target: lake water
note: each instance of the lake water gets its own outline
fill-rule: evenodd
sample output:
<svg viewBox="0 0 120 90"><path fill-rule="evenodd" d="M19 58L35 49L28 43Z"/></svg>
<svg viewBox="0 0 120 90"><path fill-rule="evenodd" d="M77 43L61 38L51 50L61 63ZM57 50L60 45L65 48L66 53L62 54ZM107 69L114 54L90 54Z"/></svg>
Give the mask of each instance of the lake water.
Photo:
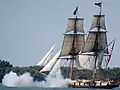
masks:
<svg viewBox="0 0 120 90"><path fill-rule="evenodd" d="M0 90L120 90L120 87L112 89L91 89L77 88L45 88L41 87L43 88L39 87L6 87L1 84L0 85Z"/></svg>

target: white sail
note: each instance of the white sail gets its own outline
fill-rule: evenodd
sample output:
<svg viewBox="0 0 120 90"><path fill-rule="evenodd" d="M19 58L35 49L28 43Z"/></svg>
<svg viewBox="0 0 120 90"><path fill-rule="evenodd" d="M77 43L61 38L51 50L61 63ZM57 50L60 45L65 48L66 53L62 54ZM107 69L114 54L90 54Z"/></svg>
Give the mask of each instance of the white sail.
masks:
<svg viewBox="0 0 120 90"><path fill-rule="evenodd" d="M104 52L101 52L98 56L96 63L96 69L101 69L101 67L104 55Z"/></svg>
<svg viewBox="0 0 120 90"><path fill-rule="evenodd" d="M76 65L77 69L91 69L92 68L91 65L90 60L90 56L88 55L80 55L76 56Z"/></svg>
<svg viewBox="0 0 120 90"><path fill-rule="evenodd" d="M44 72L51 71L51 70L57 61L58 59L57 58L59 57L61 50L59 50L59 52L51 59L53 60L50 60L48 64L40 71L40 73Z"/></svg>
<svg viewBox="0 0 120 90"><path fill-rule="evenodd" d="M42 65L42 66L46 66L46 64L50 61L50 57L53 55L50 53L43 64Z"/></svg>
<svg viewBox="0 0 120 90"><path fill-rule="evenodd" d="M45 60L48 60L50 57L50 55L53 50L55 46L54 44L52 47L48 52L36 65L37 66L43 66L47 63L44 62L48 62Z"/></svg>
<svg viewBox="0 0 120 90"><path fill-rule="evenodd" d="M49 75L53 75L57 73L56 72L60 70L60 61L62 60L58 59L52 70L50 71Z"/></svg>

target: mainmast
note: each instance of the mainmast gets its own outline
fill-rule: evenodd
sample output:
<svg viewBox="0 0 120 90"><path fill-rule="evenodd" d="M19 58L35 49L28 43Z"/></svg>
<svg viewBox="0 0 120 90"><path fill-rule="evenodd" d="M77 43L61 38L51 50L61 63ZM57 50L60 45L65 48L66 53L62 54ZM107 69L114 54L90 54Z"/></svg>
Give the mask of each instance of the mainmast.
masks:
<svg viewBox="0 0 120 90"><path fill-rule="evenodd" d="M99 57L101 53L98 53L102 51L104 52L102 52L104 55L104 53L108 54L108 47L107 49L103 51L103 50L107 45L107 36L106 34L107 30L106 32L105 19L105 15L101 15L102 6L102 2L98 2L100 3L95 3L95 5L97 5L100 9L100 11L98 15L94 15L91 27L88 34L85 44L84 48L82 52L83 53L89 52L93 52L94 54L93 53L94 58L93 75L93 81L95 78L96 74L96 70L101 68L99 66L102 66L97 64L99 63L96 62L101 62L101 63L98 64L103 64L102 63L102 60L98 60Z"/></svg>
<svg viewBox="0 0 120 90"><path fill-rule="evenodd" d="M96 72L96 65L97 59L99 54L97 53L99 52L98 47L98 37L100 29L100 19L101 15L102 3L100 2L101 3L96 3L94 4L100 7L100 11L97 19L97 24L99 25L96 26L98 31L96 34L95 43L94 45L95 49L94 47L95 51L95 59L93 71L93 80L94 80Z"/></svg>

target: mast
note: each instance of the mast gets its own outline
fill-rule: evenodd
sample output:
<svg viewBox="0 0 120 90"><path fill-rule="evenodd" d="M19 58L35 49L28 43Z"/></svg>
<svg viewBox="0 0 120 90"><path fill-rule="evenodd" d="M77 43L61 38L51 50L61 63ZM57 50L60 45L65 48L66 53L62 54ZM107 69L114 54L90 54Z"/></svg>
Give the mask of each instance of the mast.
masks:
<svg viewBox="0 0 120 90"><path fill-rule="evenodd" d="M93 73L93 80L94 80L96 72L96 64L98 56L98 36L100 29L100 23L101 11L101 7L102 9L101 4L103 3L99 2L101 3L95 3L96 6L97 4L100 8L99 16L97 20L98 25L97 28L98 32L96 34L95 45L94 43L95 51L95 59Z"/></svg>
<svg viewBox="0 0 120 90"><path fill-rule="evenodd" d="M73 79L73 68L75 57L75 56L79 54L79 53L82 49L84 45L85 41L84 43L85 39L84 37L85 33L84 35L83 25L83 20L85 19L81 18L78 18L77 15L78 7L76 7L75 12L74 10L73 15L75 15L75 18L68 18L68 23L66 33L64 34L64 38L62 46L61 51L60 57L69 56L71 57L65 59L69 60L68 59L70 60L69 78L72 79ZM79 34L78 32L83 33L83 34ZM73 34L68 33L70 32Z"/></svg>
<svg viewBox="0 0 120 90"><path fill-rule="evenodd" d="M72 51L71 55L72 59L70 62L71 62L71 66L70 75L70 77L69 75L70 79L73 79L72 75L73 77L73 68L75 57L75 51L76 47L75 46L75 42L77 35L76 25L77 17L77 13L76 15L74 27L74 31L73 36L74 34L73 39L72 47L71 51L72 49L71 53ZM76 11L78 8L77 6Z"/></svg>
<svg viewBox="0 0 120 90"><path fill-rule="evenodd" d="M93 75L92 79L93 77L93 81L96 77L95 78L96 74L96 70L100 68L95 68L98 66L96 65L101 66L96 63L98 62L96 61L100 61L98 59L101 53L98 52L104 51L103 52L104 53L108 54L108 48L107 48L104 50L104 49L107 45L108 44L107 41L107 36L106 34L107 30L106 32L105 19L105 15L101 15L102 5L102 4L100 1L99 3L95 3L95 5L97 5L100 9L100 11L98 15L94 15L91 27L88 34L85 44L84 49L83 47L82 53L86 53L91 52L95 53L93 54L94 58ZM100 62L99 64L101 64Z"/></svg>

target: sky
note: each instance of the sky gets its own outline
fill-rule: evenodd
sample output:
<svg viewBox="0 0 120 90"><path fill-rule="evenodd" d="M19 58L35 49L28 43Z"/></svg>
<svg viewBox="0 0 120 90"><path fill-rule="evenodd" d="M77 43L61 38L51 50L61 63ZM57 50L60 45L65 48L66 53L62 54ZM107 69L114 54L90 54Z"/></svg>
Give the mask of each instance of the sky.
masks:
<svg viewBox="0 0 120 90"><path fill-rule="evenodd" d="M56 45L54 52L57 52L60 48L62 43L63 35L62 35L65 31L66 30L67 22L68 17L71 17L73 12L77 5L79 8L78 15L79 17L83 17L85 19L84 24L84 29L86 33L89 29L91 25L92 19L94 14L98 14L99 10L99 8L94 5L95 2L99 2L101 0L0 0L0 59L6 60L13 64L15 66L28 66L35 65L48 51L55 43ZM109 32L107 33L108 37L108 42L109 42L115 38L116 38L116 42L111 61L110 62L109 66L112 67L120 66L120 62L119 58L120 46L119 48L120 43L119 38L120 38L120 34L119 25L120 20L119 15L120 17L120 10L119 12L120 6L120 0L103 0L103 4L102 13L105 14L106 24L107 29Z"/></svg>

